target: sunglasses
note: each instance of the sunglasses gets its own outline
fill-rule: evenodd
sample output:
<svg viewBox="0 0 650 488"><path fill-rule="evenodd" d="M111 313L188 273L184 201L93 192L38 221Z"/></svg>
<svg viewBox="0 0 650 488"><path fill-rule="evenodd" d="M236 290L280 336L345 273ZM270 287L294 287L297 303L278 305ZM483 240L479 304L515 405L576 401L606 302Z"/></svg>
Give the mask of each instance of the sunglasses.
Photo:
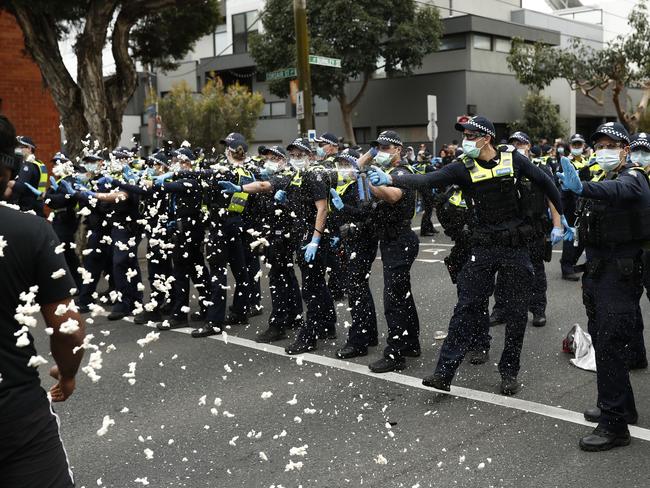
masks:
<svg viewBox="0 0 650 488"><path fill-rule="evenodd" d="M472 141L481 138L485 136L485 134L480 132L463 132L463 137L468 140Z"/></svg>

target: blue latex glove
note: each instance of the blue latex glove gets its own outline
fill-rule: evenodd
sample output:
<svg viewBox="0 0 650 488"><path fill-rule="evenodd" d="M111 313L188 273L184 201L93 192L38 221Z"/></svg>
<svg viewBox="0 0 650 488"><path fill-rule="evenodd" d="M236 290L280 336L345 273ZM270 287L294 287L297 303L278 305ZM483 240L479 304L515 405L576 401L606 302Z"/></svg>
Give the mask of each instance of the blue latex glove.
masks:
<svg viewBox="0 0 650 488"><path fill-rule="evenodd" d="M98 185L111 185L113 182L113 177L106 175L107 176L103 176L97 180Z"/></svg>
<svg viewBox="0 0 650 488"><path fill-rule="evenodd" d="M369 152L373 159L375 158L378 152L378 148L373 146L369 151Z"/></svg>
<svg viewBox="0 0 650 488"><path fill-rule="evenodd" d="M561 217L561 222L564 228L564 240L567 241L572 241L575 239L576 229L573 227L569 226L565 216L563 214Z"/></svg>
<svg viewBox="0 0 650 488"><path fill-rule="evenodd" d="M304 258L307 263L311 262L315 259L320 241L320 237L312 237L311 242L301 249L305 251Z"/></svg>
<svg viewBox="0 0 650 488"><path fill-rule="evenodd" d="M583 192L583 185L575 168L565 156L560 159L562 167L562 172L555 173L561 183L561 188L566 191L571 191L579 195Z"/></svg>
<svg viewBox="0 0 650 488"><path fill-rule="evenodd" d="M58 185L56 180L54 176L50 176L49 180L50 182L51 187L54 191L58 191L59 186Z"/></svg>
<svg viewBox="0 0 650 488"><path fill-rule="evenodd" d="M340 242L340 237L336 236L335 236L331 238L330 243L331 248L334 249L338 248L338 246Z"/></svg>
<svg viewBox="0 0 650 488"><path fill-rule="evenodd" d="M242 187L233 183L229 181L220 181L219 180L218 185L219 186L221 191L225 193L230 194L242 191Z"/></svg>
<svg viewBox="0 0 650 488"><path fill-rule="evenodd" d="M282 204L286 202L287 198L286 191L282 190L278 190L275 194L274 197L275 201Z"/></svg>
<svg viewBox="0 0 650 488"><path fill-rule="evenodd" d="M173 177L174 173L173 172L169 172L158 176L154 179L154 184L158 186L160 186L167 180Z"/></svg>
<svg viewBox="0 0 650 488"><path fill-rule="evenodd" d="M554 246L563 240L564 236L564 231L563 229L558 227L554 227L551 232L551 242L552 246Z"/></svg>
<svg viewBox="0 0 650 488"><path fill-rule="evenodd" d="M65 180L62 180L61 182L61 186L62 186L65 193L70 194L74 194L75 192L75 190L69 182Z"/></svg>
<svg viewBox="0 0 650 488"><path fill-rule="evenodd" d="M25 187L27 187L35 196L40 197L42 193L42 192L35 188L31 185L28 183L24 183Z"/></svg>
<svg viewBox="0 0 650 488"><path fill-rule="evenodd" d="M336 189L332 188L330 189L331 201L332 205L338 210L339 210L343 209L344 205L344 204L340 196L336 190Z"/></svg>
<svg viewBox="0 0 650 488"><path fill-rule="evenodd" d="M135 172L127 165L125 165L122 172L124 176L127 181L137 181L139 178L139 174Z"/></svg>
<svg viewBox="0 0 650 488"><path fill-rule="evenodd" d="M388 185L392 184L392 180L389 175L382 170L376 166L372 166L368 172L368 176L371 183L375 186L379 186Z"/></svg>
<svg viewBox="0 0 650 488"><path fill-rule="evenodd" d="M431 194L435 196L437 193L436 189L434 188L431 189Z"/></svg>

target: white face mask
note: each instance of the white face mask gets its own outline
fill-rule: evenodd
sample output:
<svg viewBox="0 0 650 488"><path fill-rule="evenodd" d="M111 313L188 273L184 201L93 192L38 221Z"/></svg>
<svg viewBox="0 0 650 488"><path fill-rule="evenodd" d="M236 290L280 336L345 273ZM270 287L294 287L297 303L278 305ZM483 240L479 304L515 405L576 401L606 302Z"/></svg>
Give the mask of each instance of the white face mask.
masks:
<svg viewBox="0 0 650 488"><path fill-rule="evenodd" d="M375 157L374 160L379 166L387 166L391 161L393 156L389 152L379 151Z"/></svg>
<svg viewBox="0 0 650 488"><path fill-rule="evenodd" d="M477 146L477 142L464 139L462 143L462 148L464 153L469 157L473 159L479 157L481 150L483 146L479 147Z"/></svg>
<svg viewBox="0 0 650 488"><path fill-rule="evenodd" d="M85 163L84 166L85 167L87 172L90 173L95 174L97 171L98 167L98 163Z"/></svg>
<svg viewBox="0 0 650 488"><path fill-rule="evenodd" d="M575 156L579 156L583 154L583 148L581 147L579 148L571 148L571 154Z"/></svg>
<svg viewBox="0 0 650 488"><path fill-rule="evenodd" d="M596 161L601 168L606 171L610 171L618 167L621 163L620 158L621 149L603 149L596 151Z"/></svg>
<svg viewBox="0 0 650 488"><path fill-rule="evenodd" d="M646 167L650 165L650 152L644 151L635 151L630 154L630 158L633 163L643 167Z"/></svg>
<svg viewBox="0 0 650 488"><path fill-rule="evenodd" d="M290 164L294 169L299 170L305 169L307 166L307 160L304 158L291 158L289 161Z"/></svg>
<svg viewBox="0 0 650 488"><path fill-rule="evenodd" d="M280 164L276 161L268 160L264 163L264 169L269 173L267 174L272 174L276 173L279 169Z"/></svg>
<svg viewBox="0 0 650 488"><path fill-rule="evenodd" d="M528 153L527 149L523 148L518 148L517 151L518 152L523 155L523 156L528 157Z"/></svg>

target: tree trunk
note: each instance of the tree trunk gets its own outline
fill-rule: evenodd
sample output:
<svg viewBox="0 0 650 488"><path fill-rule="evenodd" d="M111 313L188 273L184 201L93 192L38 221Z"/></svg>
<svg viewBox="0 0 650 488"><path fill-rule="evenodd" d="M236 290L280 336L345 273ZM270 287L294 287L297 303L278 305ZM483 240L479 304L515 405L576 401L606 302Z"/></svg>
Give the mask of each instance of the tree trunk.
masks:
<svg viewBox="0 0 650 488"><path fill-rule="evenodd" d="M612 98L618 118L621 124L631 133L635 130L636 124L631 121L629 115L625 110L622 105L620 99L624 87L621 82L616 82L613 87L612 92Z"/></svg>
<svg viewBox="0 0 650 488"><path fill-rule="evenodd" d="M356 143L352 120L352 114L354 109L358 104L366 90L370 76L369 74L364 74L362 83L359 91L352 100L348 102L346 93L343 89L342 93L337 97L340 106L345 133L345 137L351 144L355 145Z"/></svg>

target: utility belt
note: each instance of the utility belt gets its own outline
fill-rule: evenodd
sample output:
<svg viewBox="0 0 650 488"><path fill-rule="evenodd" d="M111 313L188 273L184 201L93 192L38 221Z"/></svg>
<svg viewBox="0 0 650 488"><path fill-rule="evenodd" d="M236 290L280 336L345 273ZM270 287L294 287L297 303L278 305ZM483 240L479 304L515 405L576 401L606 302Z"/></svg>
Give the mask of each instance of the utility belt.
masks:
<svg viewBox="0 0 650 488"><path fill-rule="evenodd" d="M536 236L534 225L525 223L513 228L506 229L501 231L494 231L484 232L473 230L470 240L472 245L484 247L502 246L509 247L522 247L527 246L530 241Z"/></svg>
<svg viewBox="0 0 650 488"><path fill-rule="evenodd" d="M641 276L643 272L643 261L641 255L640 256L625 258L614 258L608 259L598 258L594 258L580 265L575 266L575 270L579 272L584 272L585 276L596 279L607 269L616 269L622 278L626 280Z"/></svg>
<svg viewBox="0 0 650 488"><path fill-rule="evenodd" d="M406 220L397 222L374 223L374 233L380 241L392 241L396 240L401 236L411 231L410 220Z"/></svg>

